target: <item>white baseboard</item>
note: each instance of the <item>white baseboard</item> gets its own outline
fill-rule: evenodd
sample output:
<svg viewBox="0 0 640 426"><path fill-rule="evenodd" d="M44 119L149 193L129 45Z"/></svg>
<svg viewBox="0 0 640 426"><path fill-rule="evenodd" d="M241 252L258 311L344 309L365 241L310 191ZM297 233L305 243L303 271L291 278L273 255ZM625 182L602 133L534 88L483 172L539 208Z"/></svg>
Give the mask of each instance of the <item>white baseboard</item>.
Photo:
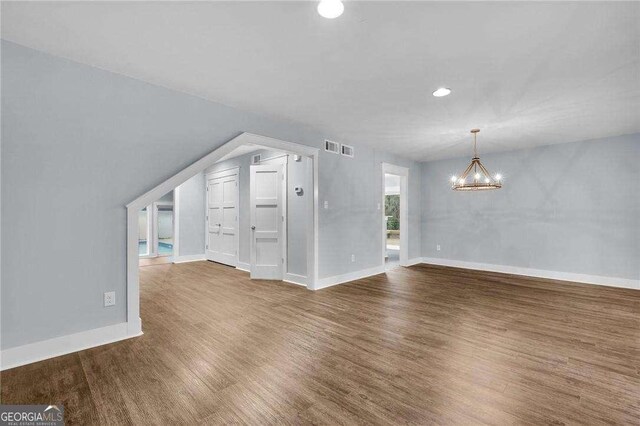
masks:
<svg viewBox="0 0 640 426"><path fill-rule="evenodd" d="M138 336L143 334L142 329L141 317L140 319L138 316L138 318L130 320L131 321L126 322L127 326L127 335L131 337L133 337Z"/></svg>
<svg viewBox="0 0 640 426"><path fill-rule="evenodd" d="M314 289L314 290L318 290L343 283L360 279L375 275L381 274L385 272L385 268L383 264L375 267L340 275L329 277L319 279Z"/></svg>
<svg viewBox="0 0 640 426"><path fill-rule="evenodd" d="M206 260L205 254L196 254L198 255L193 255L175 256L173 259L173 263L181 263L198 261L202 261Z"/></svg>
<svg viewBox="0 0 640 426"><path fill-rule="evenodd" d="M126 322L54 338L3 350L0 353L0 370L4 370L63 355L98 346L142 335L140 328L139 318L135 324L130 324Z"/></svg>
<svg viewBox="0 0 640 426"><path fill-rule="evenodd" d="M503 273L550 279L615 287L634 289L640 289L640 280L635 280L622 278L563 272L511 266L479 263L446 259L423 257L421 263L436 265L456 267L477 270Z"/></svg>
<svg viewBox="0 0 640 426"><path fill-rule="evenodd" d="M236 268L237 269L247 272L250 272L250 264L248 263L242 262L238 262Z"/></svg>
<svg viewBox="0 0 640 426"><path fill-rule="evenodd" d="M294 284L303 286L307 287L307 281L308 281L306 276L290 273L285 273L285 277L284 277L283 281Z"/></svg>

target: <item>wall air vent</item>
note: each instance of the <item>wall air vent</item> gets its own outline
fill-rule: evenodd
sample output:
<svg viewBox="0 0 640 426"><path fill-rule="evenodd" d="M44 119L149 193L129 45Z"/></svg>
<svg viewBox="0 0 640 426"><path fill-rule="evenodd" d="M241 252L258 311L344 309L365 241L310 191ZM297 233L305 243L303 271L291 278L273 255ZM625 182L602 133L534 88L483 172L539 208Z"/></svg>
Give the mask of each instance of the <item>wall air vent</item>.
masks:
<svg viewBox="0 0 640 426"><path fill-rule="evenodd" d="M257 154L252 156L251 164L255 165L260 164L261 160L261 154Z"/></svg>
<svg viewBox="0 0 640 426"><path fill-rule="evenodd" d="M353 158L354 156L354 148L355 147L343 144L341 146L341 151L342 155Z"/></svg>
<svg viewBox="0 0 640 426"><path fill-rule="evenodd" d="M340 145L336 142L325 140L325 151L336 154L339 154L340 150Z"/></svg>

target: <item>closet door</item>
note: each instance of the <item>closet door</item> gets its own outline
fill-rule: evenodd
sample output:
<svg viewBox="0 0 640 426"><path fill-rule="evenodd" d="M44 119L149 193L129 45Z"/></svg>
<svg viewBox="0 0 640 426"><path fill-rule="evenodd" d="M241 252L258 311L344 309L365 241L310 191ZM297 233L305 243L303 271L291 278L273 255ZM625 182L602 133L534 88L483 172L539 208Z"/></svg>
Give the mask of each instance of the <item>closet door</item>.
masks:
<svg viewBox="0 0 640 426"><path fill-rule="evenodd" d="M231 172L214 173L207 175L207 214L206 218L207 226L206 259L236 267L239 258L237 252L238 224L238 176L237 169Z"/></svg>
<svg viewBox="0 0 640 426"><path fill-rule="evenodd" d="M283 164L267 165L251 166L250 191L251 236L252 236L250 273L252 279L264 279L281 280L283 273L283 260L282 251L283 235L282 192Z"/></svg>

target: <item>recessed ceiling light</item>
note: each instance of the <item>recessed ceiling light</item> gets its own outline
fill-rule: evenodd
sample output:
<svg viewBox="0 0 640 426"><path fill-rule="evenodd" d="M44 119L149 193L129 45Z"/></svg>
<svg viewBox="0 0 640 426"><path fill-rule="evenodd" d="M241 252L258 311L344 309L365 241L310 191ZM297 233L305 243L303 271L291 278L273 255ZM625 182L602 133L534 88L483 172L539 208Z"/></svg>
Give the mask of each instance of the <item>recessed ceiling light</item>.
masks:
<svg viewBox="0 0 640 426"><path fill-rule="evenodd" d="M439 88L433 92L433 96L438 97L443 97L448 95L451 93L451 89L447 88Z"/></svg>
<svg viewBox="0 0 640 426"><path fill-rule="evenodd" d="M329 19L333 19L338 17L342 14L344 10L344 6L341 0L323 0L318 3L317 9L318 13L323 17Z"/></svg>

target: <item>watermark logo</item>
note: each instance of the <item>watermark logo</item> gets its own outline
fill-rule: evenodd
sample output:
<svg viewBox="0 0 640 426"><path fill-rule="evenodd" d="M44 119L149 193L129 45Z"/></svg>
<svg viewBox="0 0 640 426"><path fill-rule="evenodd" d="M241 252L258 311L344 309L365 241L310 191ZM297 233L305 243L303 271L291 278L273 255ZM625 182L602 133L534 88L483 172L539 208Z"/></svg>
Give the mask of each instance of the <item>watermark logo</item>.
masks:
<svg viewBox="0 0 640 426"><path fill-rule="evenodd" d="M64 425L64 407L61 405L0 405L0 426L60 426Z"/></svg>

